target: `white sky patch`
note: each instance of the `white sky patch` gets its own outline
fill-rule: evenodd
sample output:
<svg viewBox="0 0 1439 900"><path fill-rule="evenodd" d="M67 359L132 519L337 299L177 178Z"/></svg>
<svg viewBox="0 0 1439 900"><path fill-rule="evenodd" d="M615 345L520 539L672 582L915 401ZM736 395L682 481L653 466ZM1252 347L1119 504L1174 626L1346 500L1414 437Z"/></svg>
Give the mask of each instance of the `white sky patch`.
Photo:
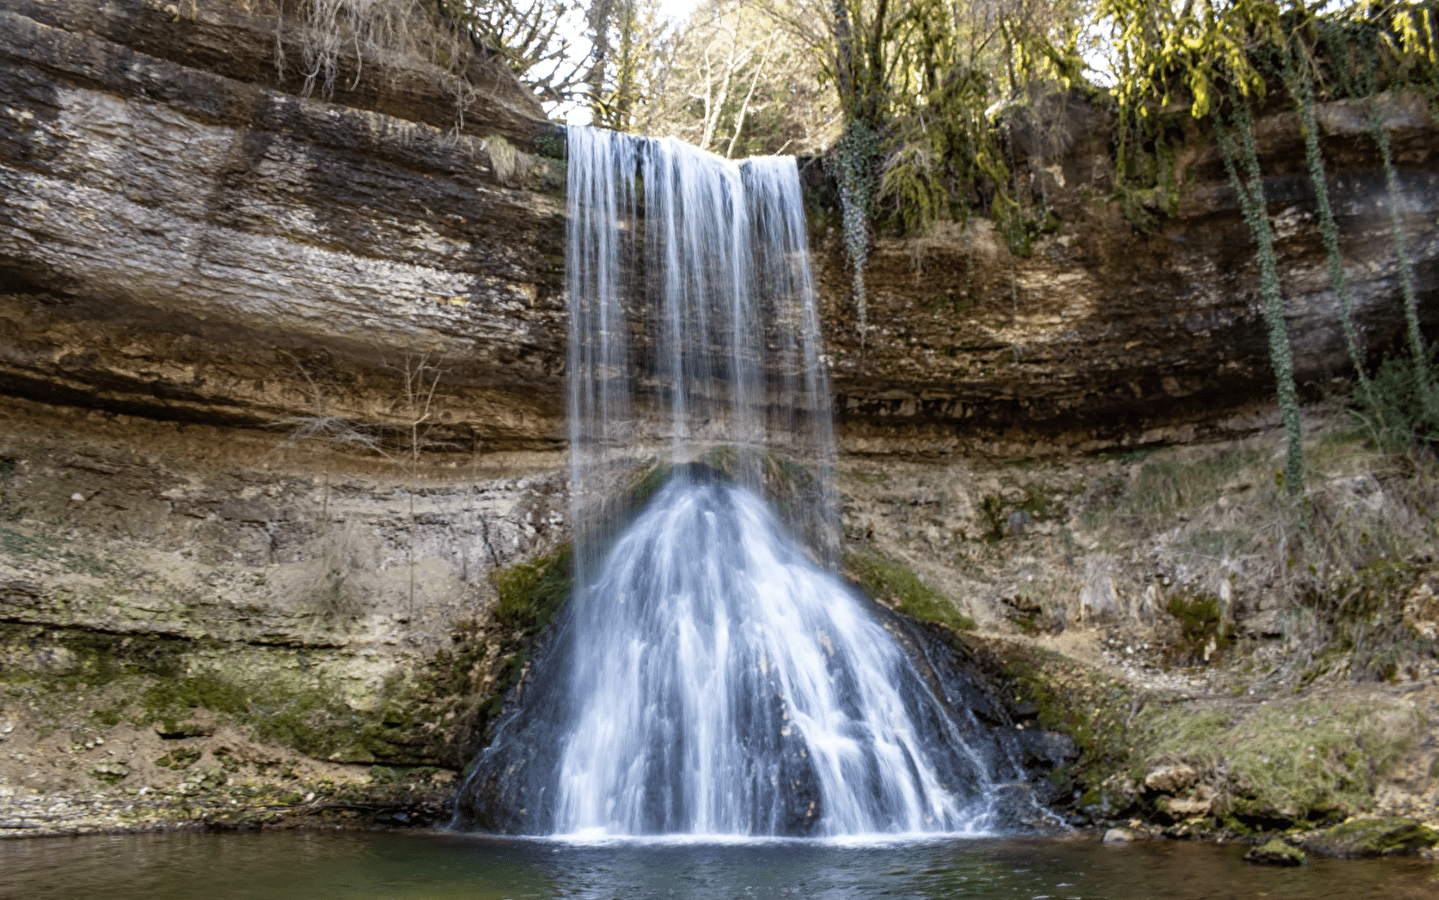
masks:
<svg viewBox="0 0 1439 900"><path fill-rule="evenodd" d="M571 101L562 103L552 102L543 104L547 115L568 125L589 125L592 121L591 109L582 102ZM699 0L661 0L658 9L661 19L668 22L671 28L677 27L688 18L699 4ZM561 32L570 41L576 55L587 54L592 46L584 30L584 21L582 17L568 17Z"/></svg>

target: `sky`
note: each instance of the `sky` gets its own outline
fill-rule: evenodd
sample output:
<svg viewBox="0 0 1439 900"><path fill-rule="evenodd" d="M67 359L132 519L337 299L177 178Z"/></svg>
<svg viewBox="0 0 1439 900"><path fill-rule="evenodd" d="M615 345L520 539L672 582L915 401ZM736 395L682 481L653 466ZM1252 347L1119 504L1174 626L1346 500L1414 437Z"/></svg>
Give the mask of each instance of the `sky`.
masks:
<svg viewBox="0 0 1439 900"><path fill-rule="evenodd" d="M569 125L588 125L591 121L591 113L588 107L574 103L546 103L545 108L547 113L553 119L558 119ZM660 15L672 25L678 24L688 17L698 4L699 0L661 0L659 7ZM568 36L578 52L587 52L590 44L581 31L569 31ZM579 20L571 20L578 29Z"/></svg>

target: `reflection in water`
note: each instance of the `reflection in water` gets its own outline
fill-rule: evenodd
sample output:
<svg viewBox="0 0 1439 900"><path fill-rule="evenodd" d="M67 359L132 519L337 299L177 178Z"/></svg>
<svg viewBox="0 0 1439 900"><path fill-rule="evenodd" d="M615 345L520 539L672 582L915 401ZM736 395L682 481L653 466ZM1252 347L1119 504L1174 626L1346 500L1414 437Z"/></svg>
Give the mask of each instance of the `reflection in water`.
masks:
<svg viewBox="0 0 1439 900"><path fill-rule="evenodd" d="M41 900L102 897L106 900L250 900L413 900L559 898L686 900L793 897L868 900L876 897L993 900L1153 900L1415 900L1439 897L1433 864L1420 860L1319 860L1299 869L1262 868L1241 862L1242 846L1160 842L1107 846L1094 839L952 840L886 845L796 841L753 843L618 842L587 844L450 835L286 832L230 835L148 835L0 841L0 896Z"/></svg>

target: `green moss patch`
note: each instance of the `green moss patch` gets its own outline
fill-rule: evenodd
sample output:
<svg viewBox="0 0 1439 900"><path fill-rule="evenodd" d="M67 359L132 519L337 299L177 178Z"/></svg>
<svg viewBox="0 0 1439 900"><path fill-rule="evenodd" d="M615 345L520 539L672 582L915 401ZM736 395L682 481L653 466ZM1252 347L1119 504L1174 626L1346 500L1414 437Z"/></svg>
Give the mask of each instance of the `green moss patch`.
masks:
<svg viewBox="0 0 1439 900"><path fill-rule="evenodd" d="M1315 854L1347 858L1414 854L1439 845L1439 832L1415 820L1402 817L1351 820L1305 836L1302 840L1304 846Z"/></svg>
<svg viewBox="0 0 1439 900"><path fill-rule="evenodd" d="M1395 765L1417 734L1418 722L1413 711L1398 705L1368 700L1311 700L1222 709L1191 702L1150 709L1138 718L1134 732L1133 774L1141 776L1145 761L1163 757L1175 757L1198 761L1211 770L1228 773L1213 787L1222 797L1216 813L1238 825L1277 827L1320 821L1333 821L1373 808L1376 780Z"/></svg>
<svg viewBox="0 0 1439 900"><path fill-rule="evenodd" d="M1237 833L1311 827L1373 810L1377 783L1397 764L1420 733L1419 714L1401 702L1366 696L1330 697L1258 704L1205 701L1170 702L1137 696L1129 685L1056 653L1014 642L965 638L998 668L997 675L1012 686L1015 703L1034 704L1041 727L1069 735L1081 752L1077 762L1051 776L1059 788L1076 794L1079 808L1101 818L1119 814L1134 802L1162 821L1176 818L1164 812L1172 797L1160 791L1142 789L1146 772L1165 761L1182 760L1198 772L1199 786L1174 793L1189 801L1198 792L1213 799L1208 813L1195 818L1194 829Z"/></svg>
<svg viewBox="0 0 1439 900"><path fill-rule="evenodd" d="M462 730L467 757L489 741L494 722L503 711L506 696L523 679L534 648L572 593L574 578L573 548L567 545L556 552L529 563L523 563L493 573L491 577L500 598L494 620L498 633L497 651L483 669L477 661L470 671L471 684L485 684L484 692L475 691L463 710L464 726ZM642 485L650 494L663 482L662 477L652 484ZM452 685L448 690L459 691L459 685ZM636 491L630 496L639 496L644 491Z"/></svg>
<svg viewBox="0 0 1439 900"><path fill-rule="evenodd" d="M977 626L973 620L961 614L950 599L922 580L907 566L873 549L863 548L845 552L842 563L845 576L857 587L873 599L896 607L905 614L914 618L942 625L955 632L974 630Z"/></svg>
<svg viewBox="0 0 1439 900"><path fill-rule="evenodd" d="M535 632L547 627L569 596L572 583L572 550L568 545L561 550L530 563L519 564L493 573L491 579L499 595L499 603L495 615L496 622L503 628Z"/></svg>
<svg viewBox="0 0 1439 900"><path fill-rule="evenodd" d="M1217 597L1205 594L1177 594L1171 597L1167 605L1167 610L1179 623L1181 635L1177 650L1182 661L1186 663L1198 660L1208 661L1211 652L1228 648L1232 643L1233 638L1232 629L1224 622L1222 601Z"/></svg>
<svg viewBox="0 0 1439 900"><path fill-rule="evenodd" d="M93 725L108 726L127 721L143 727L155 725L164 737L181 737L210 732L218 722L247 727L256 738L280 743L312 757L336 761L459 766L456 753L452 658L446 654L418 672L395 671L377 688L357 688L342 676L345 656L341 651L248 645L155 636L128 636L86 630L0 623L0 689L36 704L54 728L73 727L88 719ZM206 711L206 725L197 722L197 711Z"/></svg>
<svg viewBox="0 0 1439 900"><path fill-rule="evenodd" d="M1266 865L1285 866L1298 866L1307 863L1307 855L1303 850L1290 845L1279 839L1275 838L1262 845L1251 848L1244 856L1244 860L1253 863Z"/></svg>

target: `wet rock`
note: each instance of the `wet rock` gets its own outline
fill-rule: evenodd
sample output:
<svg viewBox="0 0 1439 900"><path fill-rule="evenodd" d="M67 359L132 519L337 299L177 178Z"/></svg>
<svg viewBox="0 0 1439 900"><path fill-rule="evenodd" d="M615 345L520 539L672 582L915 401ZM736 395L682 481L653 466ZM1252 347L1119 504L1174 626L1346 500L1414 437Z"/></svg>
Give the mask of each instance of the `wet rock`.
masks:
<svg viewBox="0 0 1439 900"><path fill-rule="evenodd" d="M1414 819L1399 817L1351 820L1329 828L1304 835L1299 840L1301 847L1316 855L1345 858L1400 855L1412 855L1439 845L1439 832Z"/></svg>
<svg viewBox="0 0 1439 900"><path fill-rule="evenodd" d="M1128 828L1114 827L1105 831L1102 840L1105 844L1126 843L1133 842L1136 838L1135 832Z"/></svg>
<svg viewBox="0 0 1439 900"><path fill-rule="evenodd" d="M1279 839L1275 838L1260 846L1253 847L1243 856L1244 860L1255 864L1279 866L1299 866L1307 862L1307 856L1303 850L1290 845Z"/></svg>

